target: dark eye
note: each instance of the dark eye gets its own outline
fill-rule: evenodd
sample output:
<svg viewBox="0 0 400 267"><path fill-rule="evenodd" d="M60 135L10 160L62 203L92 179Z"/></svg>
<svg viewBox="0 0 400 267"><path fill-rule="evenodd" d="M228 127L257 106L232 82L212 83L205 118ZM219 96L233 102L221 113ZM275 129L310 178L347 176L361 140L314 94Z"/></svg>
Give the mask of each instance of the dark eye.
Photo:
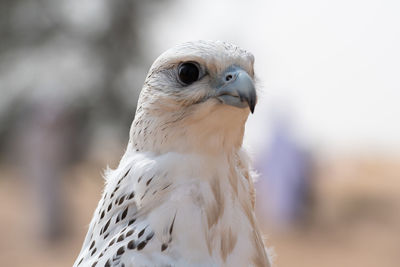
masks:
<svg viewBox="0 0 400 267"><path fill-rule="evenodd" d="M191 84L199 79L199 70L198 66L194 63L188 62L180 64L178 70L178 75L179 79L182 83L186 85L190 85Z"/></svg>

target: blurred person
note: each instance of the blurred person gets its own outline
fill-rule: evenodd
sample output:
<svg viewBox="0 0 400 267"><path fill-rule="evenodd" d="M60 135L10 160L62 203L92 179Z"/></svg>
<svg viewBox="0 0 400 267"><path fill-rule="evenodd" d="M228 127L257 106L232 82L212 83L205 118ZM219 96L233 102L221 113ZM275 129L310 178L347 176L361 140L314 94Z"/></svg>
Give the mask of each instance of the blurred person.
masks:
<svg viewBox="0 0 400 267"><path fill-rule="evenodd" d="M39 229L37 234L49 241L57 240L65 234L68 210L66 205L62 188L62 179L73 158L77 155L75 142L77 138L77 133L80 128L78 122L71 109L68 108L64 102L51 99L41 99L31 104L25 111L25 117L20 121L16 131L17 135L16 139L18 160L22 170L24 177L30 185L30 189L33 197L36 217L33 229Z"/></svg>
<svg viewBox="0 0 400 267"><path fill-rule="evenodd" d="M305 213L310 191L310 179L311 171L310 158L306 151L299 146L290 128L290 122L285 116L277 116L272 124L272 137L269 146L265 148L262 154L257 161L257 169L261 173L259 181L257 184L259 201L258 200L259 209L267 221L279 227L283 228L292 226L304 218Z"/></svg>

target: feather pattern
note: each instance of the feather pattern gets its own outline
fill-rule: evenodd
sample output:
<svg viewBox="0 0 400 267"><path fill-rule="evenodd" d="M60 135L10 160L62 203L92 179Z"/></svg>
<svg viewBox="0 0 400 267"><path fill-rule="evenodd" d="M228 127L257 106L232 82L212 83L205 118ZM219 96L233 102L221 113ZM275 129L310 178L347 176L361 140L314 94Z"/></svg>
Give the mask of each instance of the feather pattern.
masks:
<svg viewBox="0 0 400 267"><path fill-rule="evenodd" d="M241 147L248 110L222 105L208 96L213 75L233 63L243 66L249 74L253 72L252 66L254 59L251 54L232 45L220 42L195 42L179 46L163 55L153 64L141 94L137 112L131 128L129 145L117 169L106 172L106 183L103 195L94 214L81 251L74 266L264 266L270 265L254 215L254 190L246 154ZM206 68L210 77L202 79L188 91L177 93L171 72L176 61L191 60L195 58ZM200 98L208 101L198 102Z"/></svg>

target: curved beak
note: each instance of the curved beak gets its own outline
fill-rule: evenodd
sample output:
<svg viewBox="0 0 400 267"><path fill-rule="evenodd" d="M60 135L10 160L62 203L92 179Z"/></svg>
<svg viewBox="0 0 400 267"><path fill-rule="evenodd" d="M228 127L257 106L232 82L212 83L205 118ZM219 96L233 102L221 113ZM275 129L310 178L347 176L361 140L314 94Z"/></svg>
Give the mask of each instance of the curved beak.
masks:
<svg viewBox="0 0 400 267"><path fill-rule="evenodd" d="M252 114L253 113L257 101L257 97L255 87L252 79L245 70L235 66L230 67L223 73L219 83L221 85L216 88L216 98L220 100L222 103L240 108L244 108L249 107Z"/></svg>

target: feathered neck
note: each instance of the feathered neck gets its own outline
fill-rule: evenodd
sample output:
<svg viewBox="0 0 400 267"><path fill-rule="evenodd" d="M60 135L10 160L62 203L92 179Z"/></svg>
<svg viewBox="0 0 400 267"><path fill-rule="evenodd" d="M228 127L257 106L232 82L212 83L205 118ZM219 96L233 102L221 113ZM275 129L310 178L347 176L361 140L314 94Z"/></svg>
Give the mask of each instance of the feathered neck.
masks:
<svg viewBox="0 0 400 267"><path fill-rule="evenodd" d="M229 153L240 149L243 139L245 122L249 113L237 108L219 104L213 101L208 101L203 103L184 107L174 105L170 103L151 103L139 106L134 120L131 127L129 144L128 148L138 151L149 151L159 154L169 152L196 153L213 154Z"/></svg>

